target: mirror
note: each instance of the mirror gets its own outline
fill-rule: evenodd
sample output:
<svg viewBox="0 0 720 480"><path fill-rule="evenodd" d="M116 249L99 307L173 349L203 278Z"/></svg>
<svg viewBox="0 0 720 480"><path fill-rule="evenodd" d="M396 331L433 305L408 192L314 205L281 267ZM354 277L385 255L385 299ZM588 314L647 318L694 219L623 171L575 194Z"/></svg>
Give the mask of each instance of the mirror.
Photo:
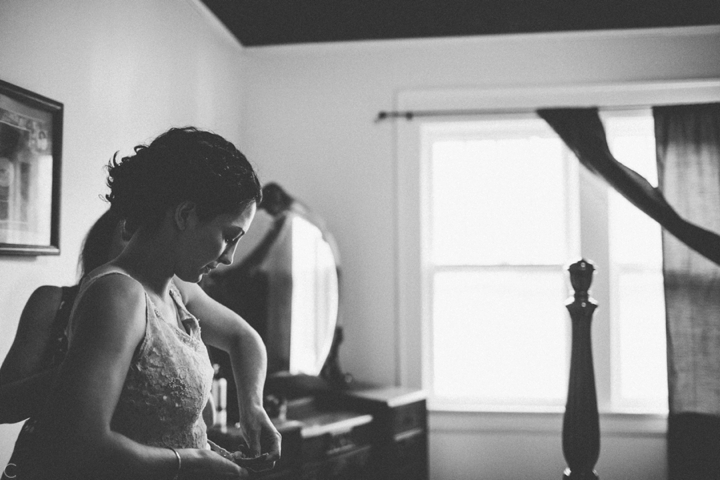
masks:
<svg viewBox="0 0 720 480"><path fill-rule="evenodd" d="M232 265L219 267L202 279L201 286L212 297L245 318L259 333L266 345L268 353L268 375L319 376L326 365L333 346L338 319L339 303L339 257L335 242L322 221L303 204L289 195L278 184L270 183L263 188L263 198L251 227L246 235L238 245ZM211 360L221 366L221 373L228 381L228 398L232 398L229 360L223 357L224 353L210 348ZM228 408L228 421L232 412Z"/></svg>

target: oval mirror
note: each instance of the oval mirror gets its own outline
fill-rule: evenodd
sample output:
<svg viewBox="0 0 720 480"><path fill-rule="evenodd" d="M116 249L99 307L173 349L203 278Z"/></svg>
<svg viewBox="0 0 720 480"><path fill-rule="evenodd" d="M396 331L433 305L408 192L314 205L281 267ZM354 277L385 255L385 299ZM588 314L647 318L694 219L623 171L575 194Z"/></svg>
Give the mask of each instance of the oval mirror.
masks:
<svg viewBox="0 0 720 480"><path fill-rule="evenodd" d="M276 184L270 183L263 188L263 200L248 233L238 245L232 265L219 267L203 279L201 285L209 295L241 315L260 333L268 352L268 374L282 373L317 376L321 373L331 349L338 319L339 301L339 259L336 244L320 218ZM212 360L217 363L217 352L211 351Z"/></svg>

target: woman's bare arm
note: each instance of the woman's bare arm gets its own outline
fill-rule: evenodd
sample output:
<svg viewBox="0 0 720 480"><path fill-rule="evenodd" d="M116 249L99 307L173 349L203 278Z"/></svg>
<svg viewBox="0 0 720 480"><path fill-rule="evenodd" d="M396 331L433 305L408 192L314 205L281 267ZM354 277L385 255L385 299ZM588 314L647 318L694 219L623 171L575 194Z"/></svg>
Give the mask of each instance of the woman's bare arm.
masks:
<svg viewBox="0 0 720 480"><path fill-rule="evenodd" d="M25 378L5 384L0 387L0 423L17 423L37 414L43 406L51 388L57 372L57 367Z"/></svg>
<svg viewBox="0 0 720 480"><path fill-rule="evenodd" d="M61 302L62 296L62 288L54 286L41 286L32 293L23 309L14 341L0 368L0 386L40 373L42 357L48 346L52 329L52 324Z"/></svg>
<svg viewBox="0 0 720 480"><path fill-rule="evenodd" d="M38 407L43 404L51 386L55 370L42 371L42 360L51 340L52 325L60 305L62 297L62 288L53 286L42 286L35 290L28 300L21 315L14 341L0 368L0 423L15 423L26 419L37 411Z"/></svg>
<svg viewBox="0 0 720 480"><path fill-rule="evenodd" d="M234 379L237 385L240 419L248 446L255 454L268 453L268 460L273 461L280 457L280 435L268 417L263 407L263 391L267 368L267 355L264 343L257 332L239 315L210 297L197 284L184 282L174 279L182 294L188 310L200 320L203 342L230 353Z"/></svg>

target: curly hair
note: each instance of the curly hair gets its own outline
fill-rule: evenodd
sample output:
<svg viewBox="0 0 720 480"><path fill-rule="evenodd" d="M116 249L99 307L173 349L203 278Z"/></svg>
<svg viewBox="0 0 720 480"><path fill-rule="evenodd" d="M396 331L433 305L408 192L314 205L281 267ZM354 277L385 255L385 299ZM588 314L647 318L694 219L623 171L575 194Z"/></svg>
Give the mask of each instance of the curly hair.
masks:
<svg viewBox="0 0 720 480"><path fill-rule="evenodd" d="M125 230L131 234L142 226L152 227L158 224L167 210L184 201L191 201L196 204L199 217L202 221L223 213L235 213L253 202L260 203L262 199L262 190L257 174L245 156L233 144L217 134L192 127L172 128L146 145L139 145L134 148L134 154L118 159L117 152L108 164L108 185L111 191L106 197L115 215L125 220Z"/></svg>

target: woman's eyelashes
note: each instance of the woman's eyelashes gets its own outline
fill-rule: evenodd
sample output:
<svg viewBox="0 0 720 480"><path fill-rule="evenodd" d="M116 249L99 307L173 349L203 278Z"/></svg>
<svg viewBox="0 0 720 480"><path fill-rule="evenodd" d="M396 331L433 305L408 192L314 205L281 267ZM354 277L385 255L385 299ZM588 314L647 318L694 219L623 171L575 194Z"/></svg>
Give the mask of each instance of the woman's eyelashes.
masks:
<svg viewBox="0 0 720 480"><path fill-rule="evenodd" d="M243 231L242 231L238 234L233 235L229 236L226 236L224 239L225 243L230 244L232 244L236 243L241 239L245 232Z"/></svg>

